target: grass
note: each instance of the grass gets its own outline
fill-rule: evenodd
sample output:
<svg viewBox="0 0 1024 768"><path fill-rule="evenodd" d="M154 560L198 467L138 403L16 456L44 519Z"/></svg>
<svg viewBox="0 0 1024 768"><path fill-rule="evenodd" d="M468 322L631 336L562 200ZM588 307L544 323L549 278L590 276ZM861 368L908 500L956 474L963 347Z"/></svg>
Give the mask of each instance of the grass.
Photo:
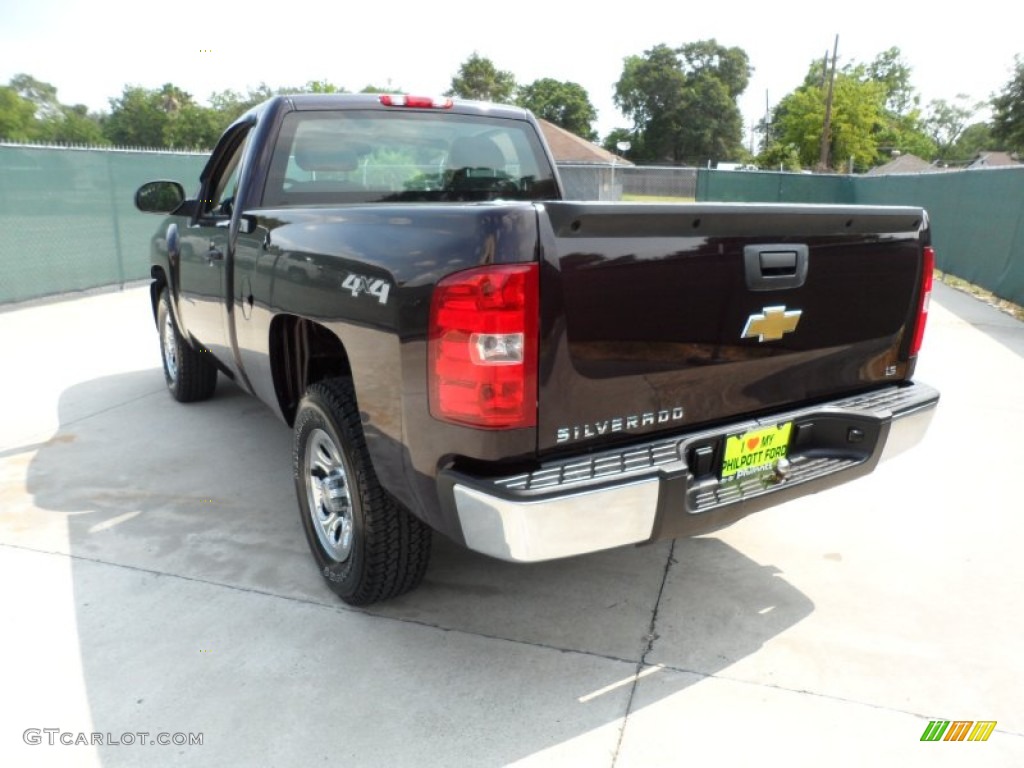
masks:
<svg viewBox="0 0 1024 768"><path fill-rule="evenodd" d="M935 269L934 276L945 284L962 291L966 292L992 306L1014 317L1018 320L1024 321L1024 307L999 297L987 290L971 283L963 279Z"/></svg>
<svg viewBox="0 0 1024 768"><path fill-rule="evenodd" d="M681 203L690 203L695 202L695 197L679 197L669 196L647 195L624 193L621 197L621 201L643 202L654 203L658 202Z"/></svg>

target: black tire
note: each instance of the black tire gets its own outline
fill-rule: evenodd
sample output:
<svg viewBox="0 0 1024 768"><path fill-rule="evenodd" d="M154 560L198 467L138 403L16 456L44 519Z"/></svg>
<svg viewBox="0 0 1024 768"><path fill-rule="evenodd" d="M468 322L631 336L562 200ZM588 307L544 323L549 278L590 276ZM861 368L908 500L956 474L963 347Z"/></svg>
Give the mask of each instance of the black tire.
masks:
<svg viewBox="0 0 1024 768"><path fill-rule="evenodd" d="M312 384L301 401L296 415L293 469L300 516L312 554L330 588L349 605L361 606L398 596L418 586L427 570L432 531L381 487L374 472L363 434L351 378L343 377Z"/></svg>
<svg viewBox="0 0 1024 768"><path fill-rule="evenodd" d="M167 286L162 288L158 304L157 322L165 380L170 393L178 402L193 402L208 399L215 393L217 379L217 369L207 350L195 350L181 335L173 318Z"/></svg>

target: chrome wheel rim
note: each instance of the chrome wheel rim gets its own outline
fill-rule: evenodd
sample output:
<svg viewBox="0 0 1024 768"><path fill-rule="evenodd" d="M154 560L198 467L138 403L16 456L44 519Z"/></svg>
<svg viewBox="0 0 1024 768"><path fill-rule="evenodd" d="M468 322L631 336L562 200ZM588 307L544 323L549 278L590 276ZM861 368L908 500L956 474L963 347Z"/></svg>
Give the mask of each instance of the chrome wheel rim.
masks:
<svg viewBox="0 0 1024 768"><path fill-rule="evenodd" d="M353 540L353 515L349 476L339 450L331 436L324 430L318 428L311 431L307 438L304 472L308 514L321 546L328 556L339 563L345 561L350 556Z"/></svg>
<svg viewBox="0 0 1024 768"><path fill-rule="evenodd" d="M168 376L172 381L176 380L178 371L177 350L177 346L175 342L175 331L172 318L169 312L165 316L164 326L162 330L163 352L164 363Z"/></svg>

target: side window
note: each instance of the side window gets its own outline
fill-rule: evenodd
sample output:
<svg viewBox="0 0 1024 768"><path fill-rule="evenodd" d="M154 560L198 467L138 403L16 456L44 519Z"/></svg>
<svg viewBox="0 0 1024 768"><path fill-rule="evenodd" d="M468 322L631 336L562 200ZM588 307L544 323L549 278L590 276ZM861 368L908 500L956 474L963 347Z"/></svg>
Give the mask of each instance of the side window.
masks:
<svg viewBox="0 0 1024 768"><path fill-rule="evenodd" d="M203 200L202 213L206 215L217 216L230 216L238 189L242 165L241 160L245 151L251 131L247 129L244 135L238 135L232 136L234 147L227 152L226 159L222 161L219 171L211 178L209 186L210 194Z"/></svg>

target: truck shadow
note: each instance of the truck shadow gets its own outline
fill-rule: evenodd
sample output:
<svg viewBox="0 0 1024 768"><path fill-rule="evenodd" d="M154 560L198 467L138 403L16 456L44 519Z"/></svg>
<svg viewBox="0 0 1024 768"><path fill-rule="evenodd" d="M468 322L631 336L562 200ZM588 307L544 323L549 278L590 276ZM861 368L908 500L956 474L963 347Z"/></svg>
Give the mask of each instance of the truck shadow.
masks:
<svg viewBox="0 0 1024 768"><path fill-rule="evenodd" d="M58 433L40 447L27 467L26 488L35 510L4 535L11 544L47 550L58 520L66 525L81 662L94 731L204 731L202 762L230 764L249 754L259 764L308 762L342 750L359 764L423 762L434 739L464 764L507 764L601 728L615 732L626 710L631 680L650 645L667 668L695 674L675 674L657 688L659 698L672 695L750 655L811 613L814 605L773 567L757 563L715 537L606 552L552 563L515 565L485 558L437 537L426 582L413 593L363 612L346 608L323 584L306 548L291 486L291 432L259 403L223 380L213 401L185 407L170 401L158 369L88 380L62 392ZM674 616L673 647L658 644L659 625L651 623L660 596L687 614ZM360 753L361 738L323 736L324 719L349 719L345 728L375 734L377 753ZM101 761L112 764L125 760L124 747L100 747ZM477 729L499 717L502 738L485 739ZM182 758L178 750L149 752L154 760ZM220 657L201 657L207 646L221 649Z"/></svg>

